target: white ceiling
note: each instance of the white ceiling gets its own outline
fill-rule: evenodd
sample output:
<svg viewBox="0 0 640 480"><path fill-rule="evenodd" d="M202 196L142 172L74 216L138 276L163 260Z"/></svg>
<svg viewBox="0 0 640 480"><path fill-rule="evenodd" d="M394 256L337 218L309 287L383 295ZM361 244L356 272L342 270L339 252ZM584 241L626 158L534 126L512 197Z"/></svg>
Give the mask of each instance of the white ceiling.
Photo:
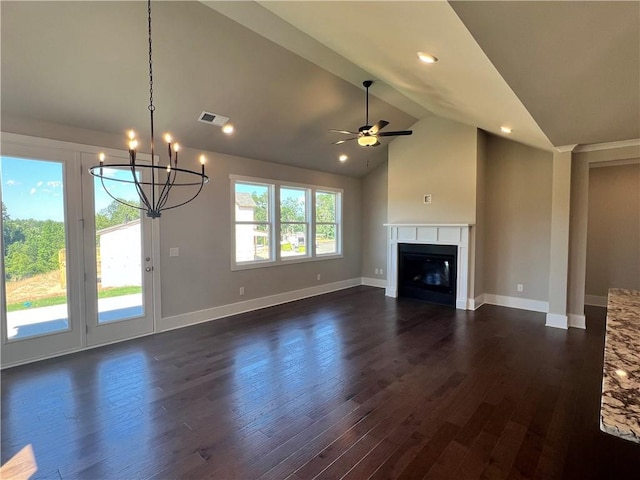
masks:
<svg viewBox="0 0 640 480"><path fill-rule="evenodd" d="M388 141L405 141L385 139L379 148L360 148L353 142L340 146L330 144L341 137L329 128L355 130L365 122L363 80L372 79L370 118L388 120L390 131L408 128L419 119L434 114L469 124L500 135L499 126L506 124L513 128L512 139L541 148L577 143L588 144L640 138L640 2L320 2L153 2L154 82L157 130L169 129L185 146L360 177L386 158ZM1 2L2 129L30 122L53 123L117 134L133 126L143 134L148 130L148 92L146 38L146 4L138 2ZM194 121L203 109L230 117L237 129L232 138L222 135L219 129ZM415 54L421 49L441 58L436 65L422 65ZM344 165L336 160L341 152L351 157Z"/></svg>
<svg viewBox="0 0 640 480"><path fill-rule="evenodd" d="M513 139L541 148L550 148L551 144L511 89L496 70L447 1L426 2L369 2L365 5L360 2L259 2L262 6L317 40L433 114L482 128L499 135L501 125L509 124L514 127ZM417 51L429 52L439 58L439 63L425 66L417 57Z"/></svg>

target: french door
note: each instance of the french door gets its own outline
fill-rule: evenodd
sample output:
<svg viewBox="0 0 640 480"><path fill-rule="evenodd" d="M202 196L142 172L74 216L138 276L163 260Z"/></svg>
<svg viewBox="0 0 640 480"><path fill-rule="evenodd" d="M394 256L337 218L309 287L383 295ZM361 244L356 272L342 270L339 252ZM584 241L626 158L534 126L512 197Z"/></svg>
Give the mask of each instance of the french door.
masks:
<svg viewBox="0 0 640 480"><path fill-rule="evenodd" d="M99 181L88 173L88 168L97 162L96 152L83 152L83 147L75 146L41 140L9 142L4 134L0 162L0 195L2 202L1 309L2 367L147 334L154 331L154 278L158 275L154 265L153 235L151 221L137 209L122 205L107 195ZM133 186L125 182L113 182L108 186L115 197L135 204L137 196ZM126 152L108 152L112 163L127 163ZM131 172L121 171L115 175L125 180Z"/></svg>

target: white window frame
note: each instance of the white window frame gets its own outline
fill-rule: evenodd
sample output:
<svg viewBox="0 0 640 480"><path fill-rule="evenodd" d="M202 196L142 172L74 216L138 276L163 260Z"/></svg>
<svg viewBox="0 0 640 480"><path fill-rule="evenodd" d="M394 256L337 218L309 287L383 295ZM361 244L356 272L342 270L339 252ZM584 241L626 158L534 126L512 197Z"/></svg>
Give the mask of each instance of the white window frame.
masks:
<svg viewBox="0 0 640 480"><path fill-rule="evenodd" d="M342 253L342 195L332 189L322 188L319 187L313 192L314 218L312 219L314 227L314 233L313 242L315 247L316 241L316 229L318 225L331 225L335 226L336 252L321 254L316 253L317 258L333 257ZM316 197L318 193L335 194L335 222L317 222L315 205L316 207Z"/></svg>
<svg viewBox="0 0 640 480"><path fill-rule="evenodd" d="M275 189L273 184L263 180L253 180L237 179L232 182L231 196L232 238L232 265L239 269L248 266L257 266L260 264L272 264L276 258L276 250L274 242L274 233L276 220L274 215L275 211ZM260 260L262 259L248 261L238 262L236 258L237 254L236 249L237 227L241 225L265 225L268 227L269 259ZM268 207L267 214L268 216L267 221L261 221L255 220L249 221L237 220L236 215L236 190L235 188L236 184L249 184L267 188Z"/></svg>
<svg viewBox="0 0 640 480"><path fill-rule="evenodd" d="M279 234L277 237L281 239L282 235L283 225L301 225L305 226L306 235L305 246L305 255L300 255L282 256L282 250L280 242L277 242L279 247L278 250L282 262L288 262L295 260L309 258L312 256L312 250L309 244L312 242L311 233L312 218L311 216L312 210L311 205L313 201L311 197L311 188L307 187L295 186L283 183L277 186L278 194L278 211L280 224L279 225ZM283 222L281 209L282 203L281 193L282 189L297 190L304 192L305 202L305 221L300 222L284 221Z"/></svg>
<svg viewBox="0 0 640 480"><path fill-rule="evenodd" d="M268 267L340 258L343 258L342 219L342 198L344 194L343 189L270 179L242 176L231 174L230 179L231 236L231 271ZM236 183L245 183L269 186L269 221L264 223L269 225L270 259L240 262L236 262L236 225L244 223L236 221L235 208ZM307 234L308 238L305 255L282 257L280 247L281 229L280 188L289 188L306 190L308 197L306 204ZM317 254L315 241L316 237L316 192L336 193L336 253ZM262 222L243 222L253 224Z"/></svg>

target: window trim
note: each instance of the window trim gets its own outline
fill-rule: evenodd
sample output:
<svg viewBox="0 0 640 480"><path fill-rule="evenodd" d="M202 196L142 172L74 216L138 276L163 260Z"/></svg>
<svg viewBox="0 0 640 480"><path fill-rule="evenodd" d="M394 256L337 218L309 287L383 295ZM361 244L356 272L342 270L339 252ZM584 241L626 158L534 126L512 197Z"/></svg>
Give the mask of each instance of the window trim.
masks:
<svg viewBox="0 0 640 480"><path fill-rule="evenodd" d="M278 223L279 221L278 232L280 233L279 237L282 238L282 225L302 225L306 227L306 233L305 254L303 255L282 256L282 250L281 245L278 250L281 261L288 263L292 260L311 258L314 256L313 248L309 244L311 240L310 236L313 224L311 215L312 213L313 191L310 187L293 186L289 184L281 184L276 186L278 193ZM281 193L282 189L286 189L303 191L305 198L305 221L301 222L282 222L281 201ZM275 242L279 245L280 245L280 242Z"/></svg>
<svg viewBox="0 0 640 480"><path fill-rule="evenodd" d="M339 188L279 180L230 174L231 246L230 258L232 271L251 269L343 258L343 219L342 210L344 190ZM243 262L236 262L236 225L244 223L236 221L235 206L236 183L247 183L269 186L269 216L270 222L258 222L269 225L270 260L258 260ZM303 256L282 257L279 240L281 231L280 189L289 187L308 190L309 201L306 206L308 222L308 237L307 254ZM336 218L336 253L317 254L315 242L316 234L316 192L337 193ZM254 224L255 222L243 222Z"/></svg>
<svg viewBox="0 0 640 480"><path fill-rule="evenodd" d="M317 222L315 205L316 206L317 193L325 193L336 194L337 192L329 189L319 188L312 192L314 196L313 202L314 210L313 212L314 216L313 220L314 232L313 244L315 250L316 229L317 225L335 225L336 231L336 253L318 254L314 252L317 257L322 258L331 257L342 254L342 195L336 195L335 216L335 222Z"/></svg>

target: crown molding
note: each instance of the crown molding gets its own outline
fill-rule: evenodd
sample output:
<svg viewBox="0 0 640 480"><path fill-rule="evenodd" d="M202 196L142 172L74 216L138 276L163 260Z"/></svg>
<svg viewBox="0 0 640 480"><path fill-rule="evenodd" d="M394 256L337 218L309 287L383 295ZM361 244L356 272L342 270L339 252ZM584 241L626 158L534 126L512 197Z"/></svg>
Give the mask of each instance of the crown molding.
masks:
<svg viewBox="0 0 640 480"><path fill-rule="evenodd" d="M621 141L593 144L579 145L574 151L574 153L578 153L595 151L608 150L627 147L640 146L640 138L634 139Z"/></svg>
<svg viewBox="0 0 640 480"><path fill-rule="evenodd" d="M640 164L640 158L633 158L631 159L623 159L603 161L589 162L589 168L594 168L607 167L618 166L633 165Z"/></svg>
<svg viewBox="0 0 640 480"><path fill-rule="evenodd" d="M578 144L569 144L571 145L557 146L555 147L556 151L560 153L569 152L573 152L575 148L576 148Z"/></svg>

